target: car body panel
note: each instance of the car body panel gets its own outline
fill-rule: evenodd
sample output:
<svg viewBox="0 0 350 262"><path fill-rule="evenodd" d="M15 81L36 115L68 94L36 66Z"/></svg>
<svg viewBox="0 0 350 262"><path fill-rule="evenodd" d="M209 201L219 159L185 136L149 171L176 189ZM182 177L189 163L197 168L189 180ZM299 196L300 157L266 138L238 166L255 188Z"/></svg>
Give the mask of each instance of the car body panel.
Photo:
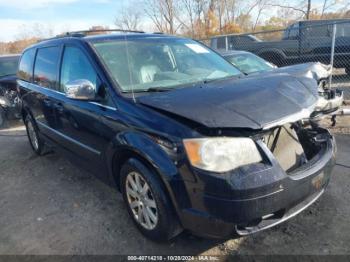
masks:
<svg viewBox="0 0 350 262"><path fill-rule="evenodd" d="M317 98L315 91L317 88L316 83L307 79L298 80L287 75L277 75L275 76L265 76L257 78L252 77L241 79L225 80L194 87L186 88L139 97L138 101L143 104L148 106L173 113L194 121L211 128L232 128L237 127L242 128L261 129L294 114L298 114L304 110L312 110L303 117L308 117L313 112L312 108L316 102ZM264 99L264 106L260 101Z"/></svg>

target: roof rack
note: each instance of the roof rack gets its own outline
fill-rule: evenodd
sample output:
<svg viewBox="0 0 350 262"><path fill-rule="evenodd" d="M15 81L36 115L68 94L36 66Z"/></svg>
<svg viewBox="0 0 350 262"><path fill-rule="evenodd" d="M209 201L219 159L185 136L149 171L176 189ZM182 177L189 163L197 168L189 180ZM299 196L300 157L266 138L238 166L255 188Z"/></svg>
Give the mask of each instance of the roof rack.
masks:
<svg viewBox="0 0 350 262"><path fill-rule="evenodd" d="M117 32L134 33L146 33L143 31L132 30L118 29L94 29L90 30L83 30L79 31L67 32L64 34L62 35L67 36L85 36L90 33L108 32Z"/></svg>
<svg viewBox="0 0 350 262"><path fill-rule="evenodd" d="M146 33L143 31L132 30L116 29L95 29L91 30L86 30L67 32L63 33L58 35L54 37L43 39L38 40L37 42L41 42L49 40L57 39L65 37L82 37L87 36L87 35L92 33L107 32L116 32L135 33Z"/></svg>

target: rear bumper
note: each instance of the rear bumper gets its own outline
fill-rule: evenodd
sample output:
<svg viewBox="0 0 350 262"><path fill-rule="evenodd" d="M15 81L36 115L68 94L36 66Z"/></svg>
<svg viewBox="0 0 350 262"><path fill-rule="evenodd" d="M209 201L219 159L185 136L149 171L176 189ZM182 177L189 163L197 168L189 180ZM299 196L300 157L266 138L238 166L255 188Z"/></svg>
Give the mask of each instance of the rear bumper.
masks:
<svg viewBox="0 0 350 262"><path fill-rule="evenodd" d="M332 169L335 163L335 152L336 148L334 140L331 135L325 146L318 155L305 166L288 175L280 168L273 158L270 159L272 163L272 167L267 169L264 167L254 167L247 170L241 170L231 176L221 185L216 182L216 187L221 189L222 196L215 196L211 193L213 189L208 186L210 182L206 181L207 188L202 192L195 193L192 197L192 206L182 210L180 216L183 226L198 235L221 238L227 238L234 234L245 235L257 232L272 227L289 219L301 212L313 203L321 196L328 184ZM204 173L196 175L202 175L202 180L208 180L208 178ZM229 184L225 189L224 183Z"/></svg>

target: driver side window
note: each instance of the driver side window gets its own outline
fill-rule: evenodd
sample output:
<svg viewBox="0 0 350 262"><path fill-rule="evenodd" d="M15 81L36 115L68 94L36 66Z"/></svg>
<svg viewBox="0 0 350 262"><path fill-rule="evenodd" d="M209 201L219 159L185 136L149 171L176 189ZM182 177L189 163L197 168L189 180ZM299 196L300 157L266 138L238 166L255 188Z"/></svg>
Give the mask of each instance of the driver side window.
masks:
<svg viewBox="0 0 350 262"><path fill-rule="evenodd" d="M61 71L60 88L62 92L66 92L66 84L72 81L83 79L88 80L92 83L95 89L98 85L98 77L96 72L89 61L86 56L79 48L75 47L67 46L65 48L62 63Z"/></svg>

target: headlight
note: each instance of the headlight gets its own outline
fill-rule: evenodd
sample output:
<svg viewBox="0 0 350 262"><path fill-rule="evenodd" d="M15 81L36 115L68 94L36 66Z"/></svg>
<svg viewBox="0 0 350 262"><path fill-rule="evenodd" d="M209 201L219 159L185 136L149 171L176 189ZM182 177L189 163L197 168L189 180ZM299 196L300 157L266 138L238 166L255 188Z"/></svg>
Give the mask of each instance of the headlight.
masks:
<svg viewBox="0 0 350 262"><path fill-rule="evenodd" d="M189 139L183 140L187 155L192 165L198 168L209 171L218 172L225 172L247 164L257 163L262 160L261 156L253 140L249 138L227 138L224 137L220 138L211 138Z"/></svg>

